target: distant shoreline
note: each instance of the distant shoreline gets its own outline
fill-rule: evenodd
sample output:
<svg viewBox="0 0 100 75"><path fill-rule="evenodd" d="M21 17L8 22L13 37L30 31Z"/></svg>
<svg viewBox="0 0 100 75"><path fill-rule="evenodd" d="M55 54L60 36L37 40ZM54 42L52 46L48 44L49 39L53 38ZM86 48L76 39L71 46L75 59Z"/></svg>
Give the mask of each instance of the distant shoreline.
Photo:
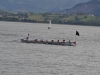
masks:
<svg viewBox="0 0 100 75"><path fill-rule="evenodd" d="M54 24L56 25L67 25L65 26L69 25L73 26L71 25L76 26L91 26L96 27L100 27L100 26L92 25L82 25L70 24ZM31 22L15 22L17 23L33 23ZM13 22L15 21L0 21L1 22ZM47 23L35 23L38 24L49 24ZM51 23L53 24L55 23Z"/></svg>

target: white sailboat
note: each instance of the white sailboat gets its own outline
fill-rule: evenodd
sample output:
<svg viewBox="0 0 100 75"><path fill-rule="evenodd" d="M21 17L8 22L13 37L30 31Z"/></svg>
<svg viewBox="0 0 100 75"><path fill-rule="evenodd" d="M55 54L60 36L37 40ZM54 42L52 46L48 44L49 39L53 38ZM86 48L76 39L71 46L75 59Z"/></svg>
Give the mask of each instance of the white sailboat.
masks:
<svg viewBox="0 0 100 75"><path fill-rule="evenodd" d="M51 29L51 21L50 19L48 29Z"/></svg>

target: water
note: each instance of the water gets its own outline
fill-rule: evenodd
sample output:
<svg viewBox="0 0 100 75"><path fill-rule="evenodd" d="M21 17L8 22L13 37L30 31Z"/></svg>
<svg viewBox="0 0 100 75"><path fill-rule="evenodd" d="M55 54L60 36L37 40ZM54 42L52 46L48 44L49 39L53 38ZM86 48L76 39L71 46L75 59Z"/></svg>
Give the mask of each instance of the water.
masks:
<svg viewBox="0 0 100 75"><path fill-rule="evenodd" d="M99 75L100 73L100 27L84 26L66 25L60 25L52 24L51 29L48 29L48 25L50 24L29 23L13 22L5 22L1 21L0 24L0 75ZM59 39L61 42L64 38L67 42L70 38L71 41L75 41L75 34L76 30L79 31L80 35L81 36L76 36L76 40L77 44L76 46L59 46L53 45L35 44L31 44L21 43L19 39L25 38L28 35L26 34L30 34L30 39L35 39L52 40L52 39L57 40Z"/></svg>

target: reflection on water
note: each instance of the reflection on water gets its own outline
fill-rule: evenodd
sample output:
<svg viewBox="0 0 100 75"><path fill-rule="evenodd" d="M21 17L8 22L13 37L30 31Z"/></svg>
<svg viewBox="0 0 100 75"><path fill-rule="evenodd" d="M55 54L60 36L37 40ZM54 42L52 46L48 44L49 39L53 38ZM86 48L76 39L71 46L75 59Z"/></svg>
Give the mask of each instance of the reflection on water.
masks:
<svg viewBox="0 0 100 75"><path fill-rule="evenodd" d="M28 23L12 22L0 22L0 74L3 75L99 75L100 73L100 46L100 27L84 26L64 25L60 25L52 24L52 28L48 30L48 26L49 24ZM75 46L61 46L51 45L37 44L33 44L21 43L20 40L21 39L26 37L28 33L29 35L30 33L30 39L36 39L53 40L51 39L58 40L58 38L61 42L64 38L67 42L70 38L71 42L75 40L75 34L76 30L79 31L79 32L81 36L77 37L79 36L76 37L77 45Z"/></svg>

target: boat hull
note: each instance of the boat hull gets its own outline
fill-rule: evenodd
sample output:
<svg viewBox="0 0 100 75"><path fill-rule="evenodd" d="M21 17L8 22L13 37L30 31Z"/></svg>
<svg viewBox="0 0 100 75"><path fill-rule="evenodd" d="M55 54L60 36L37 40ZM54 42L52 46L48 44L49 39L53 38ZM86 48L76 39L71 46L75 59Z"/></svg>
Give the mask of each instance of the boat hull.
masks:
<svg viewBox="0 0 100 75"><path fill-rule="evenodd" d="M75 46L76 44L76 42L57 42L47 41L43 41L31 40L21 39L21 42L26 43L33 43L42 44L55 45L70 46Z"/></svg>

